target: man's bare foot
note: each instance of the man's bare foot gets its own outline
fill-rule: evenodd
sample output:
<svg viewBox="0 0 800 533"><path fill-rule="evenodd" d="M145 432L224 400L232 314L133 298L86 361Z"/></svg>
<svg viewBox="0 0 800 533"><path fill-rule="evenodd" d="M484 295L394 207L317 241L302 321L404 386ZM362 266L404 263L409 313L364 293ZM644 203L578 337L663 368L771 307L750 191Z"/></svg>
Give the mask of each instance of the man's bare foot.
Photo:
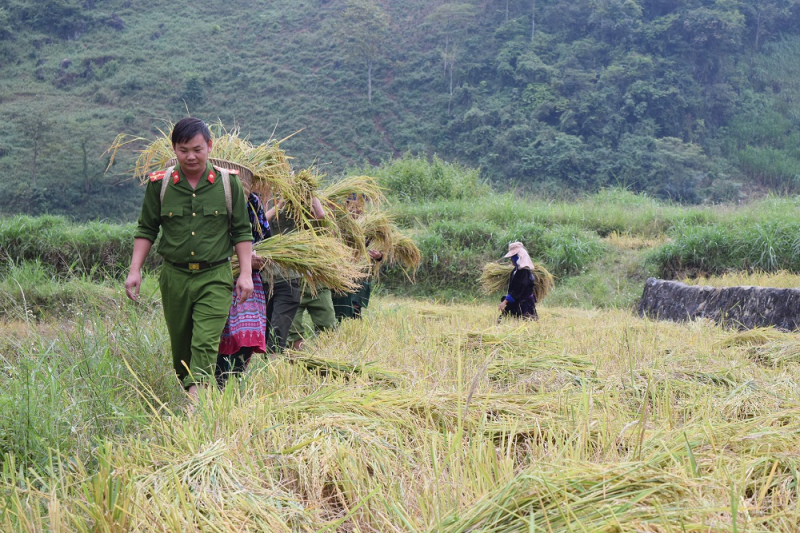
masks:
<svg viewBox="0 0 800 533"><path fill-rule="evenodd" d="M186 411L187 415L193 415L196 411L199 399L199 394L197 385L191 385L187 390L187 394L189 401L186 407Z"/></svg>

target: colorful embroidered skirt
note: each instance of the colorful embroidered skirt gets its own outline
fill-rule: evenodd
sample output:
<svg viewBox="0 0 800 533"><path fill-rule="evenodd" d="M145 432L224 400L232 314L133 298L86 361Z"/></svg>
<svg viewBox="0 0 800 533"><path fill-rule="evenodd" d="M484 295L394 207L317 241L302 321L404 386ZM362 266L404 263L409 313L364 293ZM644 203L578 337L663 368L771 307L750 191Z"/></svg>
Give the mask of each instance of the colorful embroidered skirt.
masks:
<svg viewBox="0 0 800 533"><path fill-rule="evenodd" d="M228 319L221 337L219 353L223 355L233 355L243 348L252 348L254 352L266 353L266 297L260 273L254 272L253 277L254 290L252 295L247 301L231 306Z"/></svg>

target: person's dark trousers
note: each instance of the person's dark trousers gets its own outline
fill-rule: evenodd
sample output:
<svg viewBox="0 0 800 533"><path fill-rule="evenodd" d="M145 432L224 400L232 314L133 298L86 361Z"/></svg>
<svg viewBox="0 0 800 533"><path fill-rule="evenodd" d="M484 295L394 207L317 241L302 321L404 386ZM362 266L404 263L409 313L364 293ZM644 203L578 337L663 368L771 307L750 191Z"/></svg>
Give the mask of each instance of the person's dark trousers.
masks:
<svg viewBox="0 0 800 533"><path fill-rule="evenodd" d="M349 293L334 293L332 295L332 301L336 318L340 323L343 318L353 318L353 304L352 302L353 294Z"/></svg>
<svg viewBox="0 0 800 533"><path fill-rule="evenodd" d="M357 292L352 296L353 318L361 318L362 310L368 307L371 294L372 286L371 281L367 280L362 284Z"/></svg>
<svg viewBox="0 0 800 533"><path fill-rule="evenodd" d="M278 280L274 283L272 294L267 303L267 348L273 354L286 348L288 334L301 300L300 279L292 280Z"/></svg>
<svg viewBox="0 0 800 533"><path fill-rule="evenodd" d="M218 354L217 365L215 375L219 388L223 389L227 380L231 376L237 376L243 374L246 367L252 355L253 347L242 347L236 354L230 355Z"/></svg>

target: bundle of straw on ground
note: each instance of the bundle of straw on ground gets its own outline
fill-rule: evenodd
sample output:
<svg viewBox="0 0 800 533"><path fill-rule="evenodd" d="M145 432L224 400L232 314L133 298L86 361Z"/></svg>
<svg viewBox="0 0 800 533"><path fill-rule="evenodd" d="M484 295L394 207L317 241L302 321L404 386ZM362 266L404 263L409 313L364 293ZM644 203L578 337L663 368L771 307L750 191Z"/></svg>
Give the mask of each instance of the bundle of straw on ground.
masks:
<svg viewBox="0 0 800 533"><path fill-rule="evenodd" d="M354 376L361 376L372 382L391 385L397 385L402 382L405 377L403 373L381 367L374 362L350 362L326 358L319 355L289 350L286 357L290 362L303 365L308 370L324 377L330 376L341 377L347 380Z"/></svg>
<svg viewBox="0 0 800 533"><path fill-rule="evenodd" d="M305 230L276 235L254 245L254 252L266 262L261 272L265 283L272 284L273 280L269 277L273 266L285 273L298 272L314 294L323 287L340 292L355 292L367 274L362 267L352 261L352 251L337 239L328 235ZM238 275L239 269L238 260L234 257L232 264L234 275Z"/></svg>
<svg viewBox="0 0 800 533"><path fill-rule="evenodd" d="M500 293L504 293L508 287L510 274L513 270L513 265L494 262L490 262L484 266L479 282L483 292L488 295L494 295ZM555 278L546 268L540 265L534 265L533 273L535 277L534 292L537 301L542 301L545 297L551 293L555 286Z"/></svg>

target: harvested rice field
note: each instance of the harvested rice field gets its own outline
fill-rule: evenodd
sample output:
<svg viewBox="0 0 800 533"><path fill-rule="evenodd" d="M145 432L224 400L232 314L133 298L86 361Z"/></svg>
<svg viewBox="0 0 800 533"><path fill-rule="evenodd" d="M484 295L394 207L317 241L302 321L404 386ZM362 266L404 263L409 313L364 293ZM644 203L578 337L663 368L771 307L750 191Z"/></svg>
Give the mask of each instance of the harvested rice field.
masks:
<svg viewBox="0 0 800 533"><path fill-rule="evenodd" d="M426 302L386 297L374 299L364 318L307 342L305 351L253 362L241 382L230 383L224 392L204 390L198 409L190 416L169 365L166 332L157 302L103 309L44 324L21 317L2 325L3 363L0 384L6 411L15 413L3 423L0 444L5 452L0 489L0 528L4 531L74 531L497 532L793 532L800 529L798 472L800 468L800 353L797 335L773 330L728 331L706 322L680 324L643 320L626 310L588 310L539 306L539 322L498 321L494 305Z"/></svg>

